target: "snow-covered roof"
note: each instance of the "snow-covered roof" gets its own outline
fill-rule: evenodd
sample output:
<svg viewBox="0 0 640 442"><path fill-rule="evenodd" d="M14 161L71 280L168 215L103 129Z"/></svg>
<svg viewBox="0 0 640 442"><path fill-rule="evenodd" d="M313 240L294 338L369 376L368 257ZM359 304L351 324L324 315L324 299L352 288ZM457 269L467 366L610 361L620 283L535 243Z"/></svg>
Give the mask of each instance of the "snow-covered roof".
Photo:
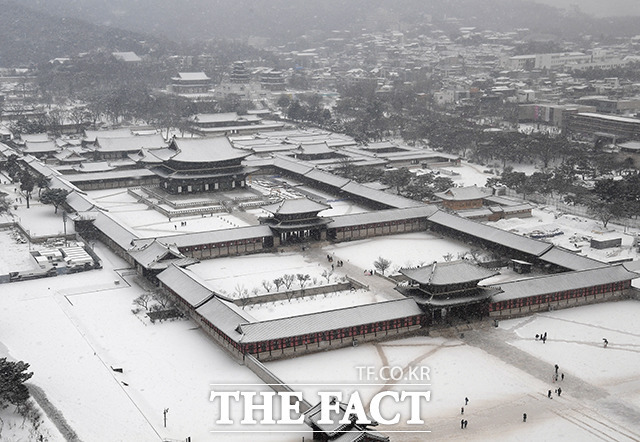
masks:
<svg viewBox="0 0 640 442"><path fill-rule="evenodd" d="M119 129L99 130L85 130L85 139L89 141L94 142L98 138L104 139L107 138L119 138L130 137L132 134L132 128L117 128Z"/></svg>
<svg viewBox="0 0 640 442"><path fill-rule="evenodd" d="M415 207L398 209L392 209L361 213L332 216L333 221L327 227L331 229L349 226L365 225L373 223L378 223L420 218L426 218L433 214L438 210L435 206L429 205L424 205L419 207Z"/></svg>
<svg viewBox="0 0 640 442"><path fill-rule="evenodd" d="M380 203L390 207L397 208L420 207L425 205L421 202L382 191L376 190L352 181L341 188L342 191L363 198L370 200L370 201Z"/></svg>
<svg viewBox="0 0 640 442"><path fill-rule="evenodd" d="M143 148L154 149L166 148L167 144L161 134L153 134L151 135L132 135L125 137L111 138L109 137L105 138L98 136L96 150L100 152L129 152L138 150Z"/></svg>
<svg viewBox="0 0 640 442"><path fill-rule="evenodd" d="M89 162L85 162L80 165L76 165L71 168L79 174L85 174L89 173L102 172L110 171L116 168L106 161L91 161Z"/></svg>
<svg viewBox="0 0 640 442"><path fill-rule="evenodd" d="M577 115L597 118L607 120L619 122L631 123L640 124L640 119L635 118L604 114L592 113L578 113Z"/></svg>
<svg viewBox="0 0 640 442"><path fill-rule="evenodd" d="M99 211L94 222L94 226L126 251L131 247L133 240L139 237L132 231L128 229L105 213Z"/></svg>
<svg viewBox="0 0 640 442"><path fill-rule="evenodd" d="M493 297L493 302L496 302L564 291L583 288L619 282L628 281L638 277L638 274L627 270L622 264L613 266L609 266L572 272L567 272L503 283L493 285L492 287L499 287L503 291Z"/></svg>
<svg viewBox="0 0 640 442"><path fill-rule="evenodd" d="M558 246L554 246L548 251L539 257L541 261L549 263L573 270L582 270L596 268L606 266L606 264L584 256L579 255L569 250L567 250Z"/></svg>
<svg viewBox="0 0 640 442"><path fill-rule="evenodd" d="M178 77L174 77L173 79L180 80L194 81L199 80L204 81L208 81L211 79L203 72L179 72Z"/></svg>
<svg viewBox="0 0 640 442"><path fill-rule="evenodd" d="M435 262L432 264L416 268L400 269L400 273L421 284L432 285L444 285L455 284L478 281L497 275L499 273L473 264L463 260L460 261L444 262Z"/></svg>
<svg viewBox="0 0 640 442"><path fill-rule="evenodd" d="M277 203L263 206L262 209L275 215L285 215L316 212L332 208L330 205L322 204L306 198L296 198L294 199L286 199Z"/></svg>
<svg viewBox="0 0 640 442"><path fill-rule="evenodd" d="M168 267L173 261L177 266L182 266L196 263L198 261L192 258L185 257L175 246L165 244L155 239L147 242L134 241L135 246L129 250L129 254L143 267L149 269L154 269L159 270Z"/></svg>
<svg viewBox="0 0 640 442"><path fill-rule="evenodd" d="M202 317L236 342L240 341L242 334L237 331L239 326L246 324L255 319L234 304L214 296L206 302L196 309Z"/></svg>
<svg viewBox="0 0 640 442"><path fill-rule="evenodd" d="M177 153L171 158L172 161L183 162L214 162L243 159L251 153L234 148L226 137L214 137L212 138L174 139L171 144L177 149Z"/></svg>
<svg viewBox="0 0 640 442"><path fill-rule="evenodd" d="M337 188L341 188L350 182L351 180L323 171L317 169L313 169L308 172L304 174L304 176L317 182L332 186Z"/></svg>
<svg viewBox="0 0 640 442"><path fill-rule="evenodd" d="M129 170L117 170L100 172L90 173L69 174L64 176L65 179L72 183L109 180L120 179L138 179L155 176L156 174L150 170L146 169L131 169Z"/></svg>
<svg viewBox="0 0 640 442"><path fill-rule="evenodd" d="M429 221L438 225L470 235L482 240L487 241L522 252L536 256L540 256L551 248L551 244L522 236L480 223L441 211L438 211L429 217Z"/></svg>
<svg viewBox="0 0 640 442"><path fill-rule="evenodd" d="M138 62L142 60L135 52L127 51L129 52L113 52L112 55L116 58L122 61L129 62Z"/></svg>
<svg viewBox="0 0 640 442"><path fill-rule="evenodd" d="M299 152L303 154L311 155L332 154L336 152L329 148L326 142L320 142L322 143L302 144L299 147Z"/></svg>
<svg viewBox="0 0 640 442"><path fill-rule="evenodd" d="M58 152L59 148L54 141L49 140L45 141L36 141L38 142L27 141L23 150L26 153L39 153Z"/></svg>
<svg viewBox="0 0 640 442"><path fill-rule="evenodd" d="M239 115L235 112L229 112L225 113L217 113L201 114L197 114L189 118L192 122L203 123L225 123L236 122L240 123L253 122L258 122L262 120L258 115Z"/></svg>
<svg viewBox="0 0 640 442"><path fill-rule="evenodd" d="M434 195L444 200L453 201L464 201L481 199L486 197L492 195L492 190L488 188L473 186L466 187L452 187L443 192L434 193Z"/></svg>
<svg viewBox="0 0 640 442"><path fill-rule="evenodd" d="M309 163L295 160L289 158L285 158L280 156L276 156L274 163L275 166L286 171L303 175L307 173L313 169L314 165Z"/></svg>
<svg viewBox="0 0 640 442"><path fill-rule="evenodd" d="M166 269L157 275L157 278L166 286L187 302L191 306L196 309L214 296L213 292L201 278L189 270L180 267L174 264L170 264Z"/></svg>
<svg viewBox="0 0 640 442"><path fill-rule="evenodd" d="M303 315L257 322L248 323L241 326L243 343L254 342L295 336L356 326L383 321L424 314L413 299L406 298L394 300L320 312Z"/></svg>
<svg viewBox="0 0 640 442"><path fill-rule="evenodd" d="M178 247L188 247L205 244L214 244L223 242L234 241L245 239L269 237L273 235L271 229L265 225L260 225L256 226L252 226L229 229L217 230L169 236L159 237L158 239L168 244L174 244Z"/></svg>
<svg viewBox="0 0 640 442"><path fill-rule="evenodd" d="M92 209L96 207L94 201L89 198L88 196L83 194L76 191L72 191L67 195L65 203L75 211L78 212L85 212Z"/></svg>
<svg viewBox="0 0 640 442"><path fill-rule="evenodd" d="M21 134L20 137L24 142L31 142L35 143L42 142L46 142L51 141L49 137L46 133L39 133L37 134Z"/></svg>

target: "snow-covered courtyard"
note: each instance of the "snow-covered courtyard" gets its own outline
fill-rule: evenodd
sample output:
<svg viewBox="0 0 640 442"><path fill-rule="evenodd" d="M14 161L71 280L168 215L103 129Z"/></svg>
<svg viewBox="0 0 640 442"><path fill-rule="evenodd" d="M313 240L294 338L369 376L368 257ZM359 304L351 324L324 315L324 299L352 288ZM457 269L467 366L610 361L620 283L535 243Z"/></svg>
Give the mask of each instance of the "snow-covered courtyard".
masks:
<svg viewBox="0 0 640 442"><path fill-rule="evenodd" d="M606 229L598 221L574 215L568 215L549 207L542 207L532 211L532 218L518 218L504 219L488 224L515 233L526 236L533 234L553 235L544 240L582 255L604 262L610 263L620 261L636 259L638 255L637 250L634 246L635 240L639 234L637 230L614 224L609 224ZM621 238L621 246L602 249L591 248L590 242L592 239Z"/></svg>
<svg viewBox="0 0 640 442"><path fill-rule="evenodd" d="M365 345L268 363L269 368L285 381L297 385L309 398L317 397L317 391L342 391L346 397L357 391L366 402L382 390L431 391L431 400L422 407L423 426L384 426L376 428L396 441L433 440L484 440L517 441L544 440L637 440L640 436L640 338L635 325L640 314L640 301L623 301L570 309L502 322L500 328L484 327L463 331L457 338L417 337ZM403 370L401 380L382 380L391 375L381 367L399 367ZM535 338L535 333L549 332L546 344ZM566 377L554 381L555 363ZM430 431L431 434L395 433L403 430ZM461 434L460 418L469 420L468 428ZM426 369L428 377L412 377L411 367L416 374ZM607 336L611 342L606 349L602 344L602 336ZM371 378L363 367L374 367ZM526 423L521 420L524 413L528 416ZM552 400L546 396L552 390ZM555 390L562 388L560 396Z"/></svg>
<svg viewBox="0 0 640 442"><path fill-rule="evenodd" d="M459 259L472 248L467 244L429 232L415 232L411 233L386 236L335 244L324 247L325 251L344 261L363 269L375 270L373 263L380 257L391 261L390 271L387 273L394 273L401 267L405 268L425 265L438 261L444 261L446 256L454 260Z"/></svg>

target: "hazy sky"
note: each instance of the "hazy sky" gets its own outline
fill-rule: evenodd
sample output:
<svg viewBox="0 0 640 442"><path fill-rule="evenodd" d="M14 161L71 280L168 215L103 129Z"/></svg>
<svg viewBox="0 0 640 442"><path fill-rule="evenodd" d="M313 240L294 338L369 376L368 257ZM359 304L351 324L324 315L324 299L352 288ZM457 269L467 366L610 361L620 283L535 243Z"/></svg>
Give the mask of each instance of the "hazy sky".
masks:
<svg viewBox="0 0 640 442"><path fill-rule="evenodd" d="M534 1L561 8L569 9L576 5L582 12L599 17L616 16L624 16L633 15L640 16L640 0L534 0Z"/></svg>

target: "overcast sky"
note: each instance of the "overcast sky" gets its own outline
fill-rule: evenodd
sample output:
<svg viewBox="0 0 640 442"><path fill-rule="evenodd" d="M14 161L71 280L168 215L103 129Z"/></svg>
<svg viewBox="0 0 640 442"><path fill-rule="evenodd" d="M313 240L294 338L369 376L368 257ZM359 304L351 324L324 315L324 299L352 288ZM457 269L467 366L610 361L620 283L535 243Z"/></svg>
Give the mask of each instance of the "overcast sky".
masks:
<svg viewBox="0 0 640 442"><path fill-rule="evenodd" d="M533 1L567 9L572 8L573 5L577 5L582 12L600 17L617 16L640 15L640 0L535 0Z"/></svg>

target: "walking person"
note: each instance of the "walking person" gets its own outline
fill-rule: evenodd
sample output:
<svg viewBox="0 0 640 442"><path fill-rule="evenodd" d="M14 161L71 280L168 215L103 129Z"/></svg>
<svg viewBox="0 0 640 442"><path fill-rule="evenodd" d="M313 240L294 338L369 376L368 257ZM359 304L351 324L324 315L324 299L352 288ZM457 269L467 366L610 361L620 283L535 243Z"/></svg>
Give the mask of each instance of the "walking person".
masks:
<svg viewBox="0 0 640 442"><path fill-rule="evenodd" d="M464 423L464 429L466 429L468 424L468 422L465 418Z"/></svg>
<svg viewBox="0 0 640 442"><path fill-rule="evenodd" d="M558 374L559 366L558 364L555 364L555 372L556 376Z"/></svg>
<svg viewBox="0 0 640 442"><path fill-rule="evenodd" d="M526 422L527 418L527 414L525 413L523 413L523 422Z"/></svg>
<svg viewBox="0 0 640 442"><path fill-rule="evenodd" d="M563 381L565 376L564 373L561 373L561 380Z"/></svg>
<svg viewBox="0 0 640 442"><path fill-rule="evenodd" d="M465 405L468 405L469 400L468 397L465 397Z"/></svg>
<svg viewBox="0 0 640 442"><path fill-rule="evenodd" d="M560 386L557 390L558 397L559 396L560 396L562 392L562 390Z"/></svg>
<svg viewBox="0 0 640 442"><path fill-rule="evenodd" d="M548 390L548 398L550 399L552 398L551 394L552 396L552 391L550 390Z"/></svg>
<svg viewBox="0 0 640 442"><path fill-rule="evenodd" d="M461 415L464 415L464 407L461 407Z"/></svg>
<svg viewBox="0 0 640 442"><path fill-rule="evenodd" d="M608 341L606 338L603 338L604 347L606 348L607 347L609 342Z"/></svg>
<svg viewBox="0 0 640 442"><path fill-rule="evenodd" d="M463 418L461 421L461 429L464 429L464 422L465 422Z"/></svg>

